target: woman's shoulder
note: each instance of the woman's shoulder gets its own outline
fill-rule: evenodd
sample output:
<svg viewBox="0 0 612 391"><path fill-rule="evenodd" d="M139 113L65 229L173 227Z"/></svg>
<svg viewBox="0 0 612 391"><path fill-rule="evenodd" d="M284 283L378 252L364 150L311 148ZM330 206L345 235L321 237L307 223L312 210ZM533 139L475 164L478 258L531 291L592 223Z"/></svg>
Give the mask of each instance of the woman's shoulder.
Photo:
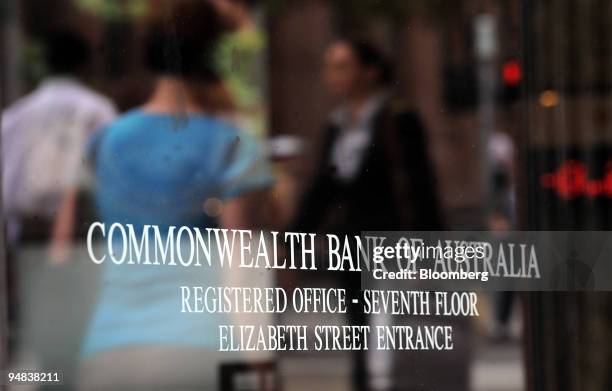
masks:
<svg viewBox="0 0 612 391"><path fill-rule="evenodd" d="M204 115L199 115L193 117L192 128L196 136L205 139L209 141L213 139L223 144L232 145L239 143L243 143L250 144L257 143L256 138L248 131L243 129L233 121L224 117Z"/></svg>
<svg viewBox="0 0 612 391"><path fill-rule="evenodd" d="M207 150L214 149L221 151L233 150L238 144L252 148L258 145L256 138L247 131L242 129L231 121L224 118L201 114L183 116L179 115L150 113L136 109L125 113L110 124L104 130L105 138L112 140L111 144L137 143L142 146L152 143L178 142L182 143L186 142L194 148L200 148L205 145Z"/></svg>
<svg viewBox="0 0 612 391"><path fill-rule="evenodd" d="M146 118L139 109L132 109L120 115L111 122L105 126L105 132L113 131L126 128L133 128L137 126L146 120Z"/></svg>

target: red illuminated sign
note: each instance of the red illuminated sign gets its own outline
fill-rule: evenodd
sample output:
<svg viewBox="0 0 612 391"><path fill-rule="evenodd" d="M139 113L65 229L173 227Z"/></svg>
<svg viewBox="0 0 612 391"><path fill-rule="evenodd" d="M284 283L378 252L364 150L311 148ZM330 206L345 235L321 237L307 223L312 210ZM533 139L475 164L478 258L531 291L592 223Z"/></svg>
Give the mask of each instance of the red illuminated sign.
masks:
<svg viewBox="0 0 612 391"><path fill-rule="evenodd" d="M607 163L603 179L589 179L587 167L585 163L578 160L568 160L560 166L556 172L541 174L540 181L541 186L546 189L553 189L562 199L570 199L582 196L592 197L603 196L612 197L612 160Z"/></svg>

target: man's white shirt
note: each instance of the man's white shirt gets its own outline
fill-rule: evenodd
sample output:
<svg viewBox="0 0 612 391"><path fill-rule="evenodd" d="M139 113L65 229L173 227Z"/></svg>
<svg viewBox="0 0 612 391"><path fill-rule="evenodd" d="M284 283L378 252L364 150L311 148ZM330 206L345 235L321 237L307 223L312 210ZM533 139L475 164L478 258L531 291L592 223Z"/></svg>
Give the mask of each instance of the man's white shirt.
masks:
<svg viewBox="0 0 612 391"><path fill-rule="evenodd" d="M3 207L10 224L18 224L19 215L33 215L51 218L57 210L65 191L76 184L84 156L84 152L89 136L96 130L112 121L117 115L116 109L110 100L70 78L50 78L31 93L23 97L5 110L2 117Z"/></svg>

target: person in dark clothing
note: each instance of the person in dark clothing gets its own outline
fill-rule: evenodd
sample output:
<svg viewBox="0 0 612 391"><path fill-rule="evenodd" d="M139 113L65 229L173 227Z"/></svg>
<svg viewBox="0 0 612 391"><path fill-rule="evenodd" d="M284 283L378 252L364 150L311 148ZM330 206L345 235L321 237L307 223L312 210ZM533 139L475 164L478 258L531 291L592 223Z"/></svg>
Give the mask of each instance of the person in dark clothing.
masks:
<svg viewBox="0 0 612 391"><path fill-rule="evenodd" d="M365 41L339 40L331 45L326 56L325 80L330 94L341 103L332 114L326 131L320 163L313 179L300 204L294 226L303 230L349 232L392 230L439 230L442 225L432 166L429 158L425 130L417 113L405 109L390 99L388 89L390 81L388 66L381 53Z"/></svg>
<svg viewBox="0 0 612 391"><path fill-rule="evenodd" d="M442 224L435 186L434 174L429 157L425 130L417 113L404 108L391 99L389 87L391 81L390 68L384 57L376 47L363 40L342 39L333 43L326 53L324 74L325 82L330 94L338 103L327 125L320 162L313 179L298 208L292 229L301 232L322 232L343 235L358 235L364 231L419 230L441 230ZM355 390L367 389L367 368L364 352L358 351L354 355L353 380ZM349 296L358 297L361 282L359 273L347 273L339 277ZM350 324L365 325L367 321L360 308L351 308L348 315Z"/></svg>

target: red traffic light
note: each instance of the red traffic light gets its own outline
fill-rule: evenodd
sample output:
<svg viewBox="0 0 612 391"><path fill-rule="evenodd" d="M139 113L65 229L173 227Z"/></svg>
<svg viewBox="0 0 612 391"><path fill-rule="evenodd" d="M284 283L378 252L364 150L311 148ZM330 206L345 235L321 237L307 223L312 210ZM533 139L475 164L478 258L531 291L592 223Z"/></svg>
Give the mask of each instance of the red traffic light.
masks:
<svg viewBox="0 0 612 391"><path fill-rule="evenodd" d="M522 79L522 70L519 61L513 59L506 61L503 65L502 72L502 76L504 83L508 86L513 87L518 85Z"/></svg>

